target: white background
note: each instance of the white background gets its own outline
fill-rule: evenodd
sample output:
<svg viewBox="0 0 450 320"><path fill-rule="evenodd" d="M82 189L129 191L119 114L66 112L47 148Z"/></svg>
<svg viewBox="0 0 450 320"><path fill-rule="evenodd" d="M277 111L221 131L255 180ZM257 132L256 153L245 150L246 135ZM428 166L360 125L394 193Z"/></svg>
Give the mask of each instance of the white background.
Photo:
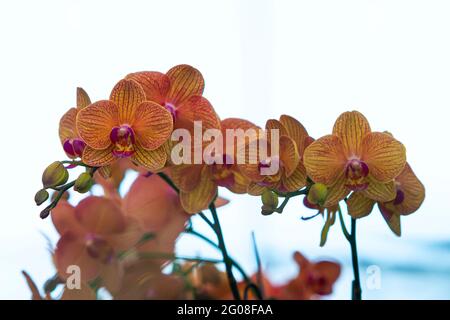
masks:
<svg viewBox="0 0 450 320"><path fill-rule="evenodd" d="M427 188L427 198L419 212L403 219L403 236L399 239L391 235L377 211L357 224L361 259L363 282L367 265L378 264L383 272L381 290L364 290L365 298L450 298L450 266L449 169L448 126L450 99L450 1L363 1L298 1L207 1L17 1L0 1L0 115L1 119L0 158L0 298L29 298L30 294L19 272L26 268L40 285L54 273L42 232L56 240L50 220L41 220L33 201L34 193L39 189L42 170L52 161L64 158L57 134L58 121L64 112L75 105L75 88L82 85L95 101L106 98L116 81L129 72L144 70L165 71L176 64L187 63L201 69L206 81L205 96L211 101L221 117L244 117L263 126L266 119L285 113L298 118L315 138L329 133L336 117L343 111L357 109L367 116L374 130L389 130L408 147L408 160ZM290 256L294 250L300 250L310 257L333 257L344 264L344 273L337 285L334 298L349 298L351 274L348 247L337 226L332 230L326 248L318 248L322 219L302 223L298 217L314 213L301 207L300 199L290 204L284 214L264 217L259 214L259 199L248 196L237 196L223 192L233 202L220 212L230 252L251 272L255 267L249 232L254 229L265 266L273 281L281 281L297 272ZM179 252L214 256L215 252L184 237L179 244Z"/></svg>

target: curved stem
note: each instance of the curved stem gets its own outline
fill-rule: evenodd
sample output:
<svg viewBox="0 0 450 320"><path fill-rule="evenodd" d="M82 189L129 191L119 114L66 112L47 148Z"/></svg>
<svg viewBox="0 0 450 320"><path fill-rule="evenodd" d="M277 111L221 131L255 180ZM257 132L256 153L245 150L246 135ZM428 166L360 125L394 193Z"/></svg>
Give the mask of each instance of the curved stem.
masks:
<svg viewBox="0 0 450 320"><path fill-rule="evenodd" d="M242 276L244 280L247 284L253 291L258 298L258 299L262 300L263 298L261 291L259 289L248 276L244 270L233 258L229 257L230 260L232 264L239 272ZM220 250L219 246L214 242L210 239L204 235L192 229L185 230L185 232L189 234L190 234L199 238L203 240L212 246Z"/></svg>
<svg viewBox="0 0 450 320"><path fill-rule="evenodd" d="M354 279L352 283L352 300L361 300L362 298L362 293L360 281L359 270L358 258L356 238L356 219L352 218L351 221L351 232L350 239L349 241L351 246L352 262L354 277Z"/></svg>
<svg viewBox="0 0 450 320"><path fill-rule="evenodd" d="M217 214L215 205L213 200L209 207L214 221L214 229L216 233L218 240L218 245L222 253L225 265L231 291L235 300L241 300L239 291L236 280L234 277L232 270L233 266L228 254L225 244L219 219Z"/></svg>

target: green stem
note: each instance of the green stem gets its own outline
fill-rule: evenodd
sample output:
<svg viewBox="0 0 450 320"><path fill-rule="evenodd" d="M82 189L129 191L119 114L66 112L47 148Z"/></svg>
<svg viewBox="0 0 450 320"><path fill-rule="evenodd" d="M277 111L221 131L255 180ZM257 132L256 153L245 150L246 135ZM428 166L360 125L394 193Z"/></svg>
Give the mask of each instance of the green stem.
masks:
<svg viewBox="0 0 450 320"><path fill-rule="evenodd" d="M248 276L244 270L233 258L229 257L230 260L232 264L239 272L242 276L244 280L247 284L253 291L257 298L261 300L263 299L263 295L259 289ZM192 229L187 229L184 233L190 234L199 238L203 240L212 246L220 250L220 247L213 241L204 235Z"/></svg>
<svg viewBox="0 0 450 320"><path fill-rule="evenodd" d="M235 300L241 300L239 291L236 280L233 274L232 269L233 266L228 254L225 244L223 235L219 219L217 214L215 205L213 200L209 207L214 221L214 229L216 233L218 240L218 245L222 253L224 262L225 263L226 271L232 293Z"/></svg>
<svg viewBox="0 0 450 320"><path fill-rule="evenodd" d="M351 221L351 230L350 241L352 258L352 262L354 277L354 279L352 283L352 300L361 300L362 298L362 292L361 288L359 272L358 255L357 251L356 232L356 219L352 218Z"/></svg>

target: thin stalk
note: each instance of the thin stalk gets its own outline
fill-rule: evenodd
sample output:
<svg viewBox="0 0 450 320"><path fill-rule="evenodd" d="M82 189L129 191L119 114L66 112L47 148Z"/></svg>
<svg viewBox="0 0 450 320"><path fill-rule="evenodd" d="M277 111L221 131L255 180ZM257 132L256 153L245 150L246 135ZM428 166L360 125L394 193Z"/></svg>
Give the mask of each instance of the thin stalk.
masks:
<svg viewBox="0 0 450 320"><path fill-rule="evenodd" d="M352 300L361 300L362 298L362 292L361 288L359 271L358 256L357 250L356 233L356 219L352 218L351 221L351 230L350 241L352 258L352 262L354 277L354 279L352 283Z"/></svg>
<svg viewBox="0 0 450 320"><path fill-rule="evenodd" d="M218 240L218 245L222 253L227 275L232 293L235 300L241 300L239 291L236 280L233 274L232 269L233 266L228 254L225 244L223 235L216 209L213 201L209 206L214 222L214 229L216 233Z"/></svg>

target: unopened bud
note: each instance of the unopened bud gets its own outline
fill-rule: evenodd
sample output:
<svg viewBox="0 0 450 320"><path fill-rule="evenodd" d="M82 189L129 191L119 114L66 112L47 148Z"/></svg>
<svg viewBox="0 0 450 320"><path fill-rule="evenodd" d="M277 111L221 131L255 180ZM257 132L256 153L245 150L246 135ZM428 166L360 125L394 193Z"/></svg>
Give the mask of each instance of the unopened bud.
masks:
<svg viewBox="0 0 450 320"><path fill-rule="evenodd" d="M89 191L94 183L94 179L92 177L90 173L84 172L83 174L82 172L76 180L74 186L74 190L80 193L85 193Z"/></svg>
<svg viewBox="0 0 450 320"><path fill-rule="evenodd" d="M278 205L278 195L271 191L267 190L266 189L261 196L261 198L263 205L261 208L261 212L263 215L267 215L271 214L277 209Z"/></svg>
<svg viewBox="0 0 450 320"><path fill-rule="evenodd" d="M324 203L326 199L328 194L328 190L327 186L321 183L316 183L311 186L311 187L308 193L307 198L308 202L312 204L316 204L322 206Z"/></svg>
<svg viewBox="0 0 450 320"><path fill-rule="evenodd" d="M35 201L38 206L45 202L49 197L49 193L44 189L40 189L35 195Z"/></svg>
<svg viewBox="0 0 450 320"><path fill-rule="evenodd" d="M64 184L68 181L69 174L67 170L61 162L57 161L55 161L46 168L44 172L42 177L42 181L44 188L53 188Z"/></svg>

